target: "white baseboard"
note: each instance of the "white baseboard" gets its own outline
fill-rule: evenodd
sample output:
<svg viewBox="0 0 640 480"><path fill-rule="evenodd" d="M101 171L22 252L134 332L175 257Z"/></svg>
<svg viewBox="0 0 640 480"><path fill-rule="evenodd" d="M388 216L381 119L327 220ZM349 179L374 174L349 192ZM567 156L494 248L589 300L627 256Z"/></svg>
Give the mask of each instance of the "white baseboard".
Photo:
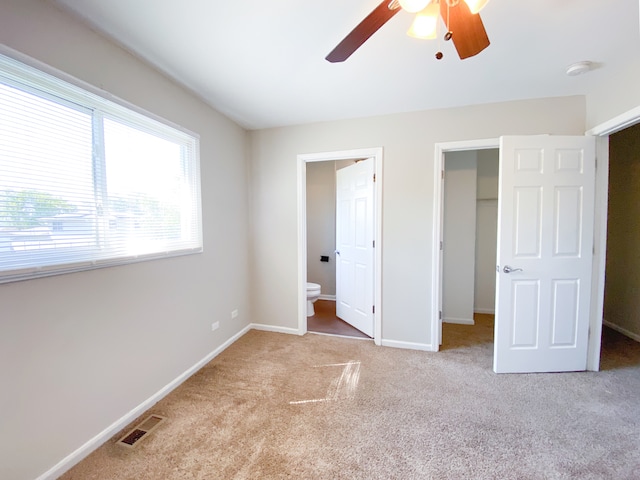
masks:
<svg viewBox="0 0 640 480"><path fill-rule="evenodd" d="M495 308L489 308L485 309L481 308L474 308L474 313L485 314L491 314L495 315Z"/></svg>
<svg viewBox="0 0 640 480"><path fill-rule="evenodd" d="M48 471L36 478L36 480L53 480L58 478L119 432L176 388L250 330L251 326L247 326L197 363L149 398L136 407L62 460Z"/></svg>
<svg viewBox="0 0 640 480"><path fill-rule="evenodd" d="M603 319L603 324L612 329L638 342L640 342L640 335L630 331L624 328L610 322L605 319L604 321Z"/></svg>
<svg viewBox="0 0 640 480"><path fill-rule="evenodd" d="M473 319L458 318L452 317L447 317L443 318L443 323L459 324L464 325L475 325L475 323Z"/></svg>
<svg viewBox="0 0 640 480"><path fill-rule="evenodd" d="M438 351L433 348L432 344L425 344L409 342L398 341L392 340L386 340L382 339L381 344L383 346L395 348L407 349L425 351Z"/></svg>
<svg viewBox="0 0 640 480"><path fill-rule="evenodd" d="M248 326L252 329L263 331L288 334L299 335L300 333L298 329L291 328L285 327L281 327L263 324L252 323Z"/></svg>
<svg viewBox="0 0 640 480"><path fill-rule="evenodd" d="M336 301L336 295L327 295L321 294L319 297L320 300Z"/></svg>

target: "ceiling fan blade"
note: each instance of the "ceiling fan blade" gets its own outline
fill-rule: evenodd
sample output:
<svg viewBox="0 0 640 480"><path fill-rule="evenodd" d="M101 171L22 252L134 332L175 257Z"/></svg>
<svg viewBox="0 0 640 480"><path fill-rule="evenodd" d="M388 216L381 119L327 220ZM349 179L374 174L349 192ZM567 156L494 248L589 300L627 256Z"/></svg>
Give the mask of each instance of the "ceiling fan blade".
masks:
<svg viewBox="0 0 640 480"><path fill-rule="evenodd" d="M398 4L389 0L383 0L378 6L337 45L327 56L326 60L332 63L343 62L353 54L359 47L389 20L401 10Z"/></svg>
<svg viewBox="0 0 640 480"><path fill-rule="evenodd" d="M465 2L461 0L454 6L449 7L446 0L440 0L441 11L441 15L449 31L453 33L452 40L460 58L463 59L476 55L489 46L490 42L479 14L472 14L469 8Z"/></svg>

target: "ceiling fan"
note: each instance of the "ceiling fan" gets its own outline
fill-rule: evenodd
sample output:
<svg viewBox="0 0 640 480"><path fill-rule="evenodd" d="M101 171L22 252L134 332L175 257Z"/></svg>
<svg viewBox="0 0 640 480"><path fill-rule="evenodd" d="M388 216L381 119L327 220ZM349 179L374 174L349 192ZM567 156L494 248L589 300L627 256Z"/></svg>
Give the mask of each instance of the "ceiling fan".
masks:
<svg viewBox="0 0 640 480"><path fill-rule="evenodd" d="M327 56L326 60L332 63L342 62L349 58L370 37L401 10L416 14L415 20L407 34L413 37L426 39L436 37L438 17L442 17L447 29L444 39L452 41L460 58L464 59L476 55L486 48L490 43L482 21L478 13L490 0L383 0L370 14L347 35ZM441 60L443 53L437 52L436 58Z"/></svg>

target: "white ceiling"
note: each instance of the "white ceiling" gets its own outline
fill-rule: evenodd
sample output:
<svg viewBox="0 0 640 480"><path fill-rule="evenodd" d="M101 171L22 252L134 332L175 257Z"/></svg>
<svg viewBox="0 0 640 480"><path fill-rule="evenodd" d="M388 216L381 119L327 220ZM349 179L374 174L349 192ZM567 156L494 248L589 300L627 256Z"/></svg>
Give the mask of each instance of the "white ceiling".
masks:
<svg viewBox="0 0 640 480"><path fill-rule="evenodd" d="M323 59L381 0L50 0L79 16L92 26L199 95L205 101L246 128L252 129L519 99L584 94L610 76L622 71L626 62L640 60L638 0L492 0L481 14L492 45L475 57L461 61L450 43L412 39L405 34L413 16L400 11L343 64L331 64ZM597 68L585 75L570 77L565 74L567 65L584 59L595 63ZM440 48L445 57L438 62L433 55Z"/></svg>

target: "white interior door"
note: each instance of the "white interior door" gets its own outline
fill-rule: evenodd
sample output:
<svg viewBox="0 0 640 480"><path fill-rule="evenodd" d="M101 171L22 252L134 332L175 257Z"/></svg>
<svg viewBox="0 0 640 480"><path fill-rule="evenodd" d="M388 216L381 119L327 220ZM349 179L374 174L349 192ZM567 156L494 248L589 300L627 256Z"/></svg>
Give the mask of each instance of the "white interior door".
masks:
<svg viewBox="0 0 640 480"><path fill-rule="evenodd" d="M586 369L589 326L595 178L595 137L529 136L527 137L501 137L499 192L494 369L497 373L579 371Z"/></svg>
<svg viewBox="0 0 640 480"><path fill-rule="evenodd" d="M336 174L336 310L337 316L369 336L374 336L374 207L374 159L370 158L339 170Z"/></svg>

